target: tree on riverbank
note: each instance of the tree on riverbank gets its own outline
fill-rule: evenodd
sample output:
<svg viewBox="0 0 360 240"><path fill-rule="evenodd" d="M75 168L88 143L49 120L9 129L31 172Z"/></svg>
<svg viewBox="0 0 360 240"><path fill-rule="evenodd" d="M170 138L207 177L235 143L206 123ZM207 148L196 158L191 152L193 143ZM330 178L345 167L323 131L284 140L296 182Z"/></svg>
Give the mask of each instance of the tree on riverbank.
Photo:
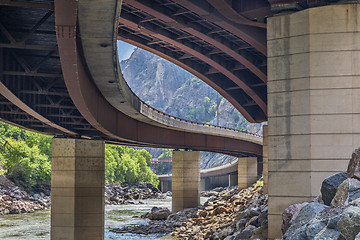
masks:
<svg viewBox="0 0 360 240"><path fill-rule="evenodd" d="M124 146L106 145L105 158L105 178L107 183L111 182L116 183L121 183L125 182L129 183L148 182L152 184L153 186L158 187L159 181L157 176L152 172L150 168L151 162L152 157L150 153L143 149L140 150L131 148Z"/></svg>
<svg viewBox="0 0 360 240"><path fill-rule="evenodd" d="M27 188L39 184L50 184L51 180L51 163L52 137L50 136L32 132L0 122L0 134L2 141L0 148L0 173L5 174L10 180ZM106 145L105 158L105 179L107 183L111 182L118 183L128 182L129 183L148 182L157 187L159 182L157 177L150 169L151 160L152 156L145 150L137 150L124 146Z"/></svg>

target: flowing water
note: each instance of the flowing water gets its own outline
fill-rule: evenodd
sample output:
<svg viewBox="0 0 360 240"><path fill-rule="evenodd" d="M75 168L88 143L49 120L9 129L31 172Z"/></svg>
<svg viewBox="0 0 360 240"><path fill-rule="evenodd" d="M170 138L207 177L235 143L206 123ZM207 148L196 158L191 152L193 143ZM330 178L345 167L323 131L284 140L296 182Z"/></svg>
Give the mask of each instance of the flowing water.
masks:
<svg viewBox="0 0 360 240"><path fill-rule="evenodd" d="M152 207L166 207L171 209L171 198L167 197L166 199L160 199L142 200L143 204L119 205L108 205L105 209L105 240L124 239L163 239L171 239L171 237L165 236L162 234L142 235L138 234L122 233L116 233L109 231L113 228L118 228L126 225L135 224L146 224L148 220L141 219L140 216L145 213L150 211ZM21 215L10 215L0 216L0 239L18 240L23 239L29 240L50 239L50 210L46 210L42 211L38 211L34 213ZM205 202L206 198L201 198L201 203Z"/></svg>

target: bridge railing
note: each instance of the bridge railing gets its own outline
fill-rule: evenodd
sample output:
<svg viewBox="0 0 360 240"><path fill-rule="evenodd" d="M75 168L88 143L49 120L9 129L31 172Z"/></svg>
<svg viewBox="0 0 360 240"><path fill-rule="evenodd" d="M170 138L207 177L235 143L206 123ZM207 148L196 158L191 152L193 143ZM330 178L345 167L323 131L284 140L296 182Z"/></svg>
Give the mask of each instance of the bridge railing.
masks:
<svg viewBox="0 0 360 240"><path fill-rule="evenodd" d="M207 123L203 123L185 119L168 114L157 109L151 106L142 100L134 93L133 93L136 98L145 106L153 111L157 112L158 113L171 119L177 120L183 122L189 123L194 125L210 127L221 129L229 130L230 131L243 133L259 137L263 137L261 135L253 133L247 131L239 130L232 128Z"/></svg>

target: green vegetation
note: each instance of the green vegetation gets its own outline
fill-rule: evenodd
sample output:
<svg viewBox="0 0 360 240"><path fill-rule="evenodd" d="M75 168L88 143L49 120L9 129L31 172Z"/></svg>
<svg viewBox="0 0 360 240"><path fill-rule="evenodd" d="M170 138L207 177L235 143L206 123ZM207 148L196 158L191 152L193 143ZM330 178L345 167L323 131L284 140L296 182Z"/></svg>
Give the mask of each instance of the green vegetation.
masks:
<svg viewBox="0 0 360 240"><path fill-rule="evenodd" d="M170 173L172 170L172 163L170 162L160 162L156 164L155 169L156 173L159 174L163 174ZM172 149L162 149L162 152L158 158L159 160L162 159L172 159Z"/></svg>
<svg viewBox="0 0 360 240"><path fill-rule="evenodd" d="M150 168L152 156L147 151L143 149L139 150L134 149L124 146L106 145L105 158L105 179L107 183L111 182L118 183L128 182L129 183L148 182L157 187L159 183L157 176L152 172Z"/></svg>
<svg viewBox="0 0 360 240"><path fill-rule="evenodd" d="M193 78L189 81L191 81L190 84L192 85L193 89L198 89L203 83L204 85L203 81L196 77Z"/></svg>
<svg viewBox="0 0 360 240"><path fill-rule="evenodd" d="M210 99L209 97L205 97L201 104L198 107L190 109L188 114L185 118L190 120L198 122L202 122L206 123L213 119L215 116L217 107L215 102L211 100Z"/></svg>
<svg viewBox="0 0 360 240"><path fill-rule="evenodd" d="M246 120L243 120L239 122L236 128L237 130L242 131L247 131L247 126L248 124Z"/></svg>
<svg viewBox="0 0 360 240"><path fill-rule="evenodd" d="M16 183L26 187L32 186L36 184L50 184L51 178L51 138L52 137L28 131L0 122L0 133L2 137L2 143L0 151L0 163L2 166L2 172L6 174L10 179Z"/></svg>
<svg viewBox="0 0 360 240"><path fill-rule="evenodd" d="M1 138L0 153L1 174L6 174L9 179L25 187L29 187L38 184L50 184L51 178L51 160L52 138L53 137L28 131L0 122L0 134ZM137 150L124 146L106 145L105 158L105 179L107 183L111 182L118 183L129 182L127 183L147 182L152 183L156 188L159 182L157 176L150 170L151 160L152 156L145 150Z"/></svg>

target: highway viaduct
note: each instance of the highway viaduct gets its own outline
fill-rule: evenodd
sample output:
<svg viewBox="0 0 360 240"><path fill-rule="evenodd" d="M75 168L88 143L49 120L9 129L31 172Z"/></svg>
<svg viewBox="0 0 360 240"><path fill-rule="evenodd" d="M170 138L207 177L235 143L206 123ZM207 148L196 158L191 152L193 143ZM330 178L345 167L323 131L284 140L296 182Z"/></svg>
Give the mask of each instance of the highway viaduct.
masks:
<svg viewBox="0 0 360 240"><path fill-rule="evenodd" d="M51 233L52 239L103 239L104 142L141 146L146 146L193 150L175 152L174 162L178 163L173 172L178 175L176 206L184 207L184 199L197 204L199 177L199 151L219 152L243 158L263 156L264 178L268 179L269 209L269 239L280 237L281 213L290 204L309 200L318 195L322 179L334 173L345 169L352 150L358 145L360 138L359 64L360 54L360 7L357 1L295 0L197 0L161 0L87 1L22 1L0 0L0 90L1 94L0 115L2 120L39 132L56 135L53 141L52 207ZM233 104L250 122L269 122L264 131L263 141L256 136L231 130L189 122L164 114L148 106L133 94L122 77L117 58L116 39L124 40L169 60L189 71L210 85Z"/></svg>

